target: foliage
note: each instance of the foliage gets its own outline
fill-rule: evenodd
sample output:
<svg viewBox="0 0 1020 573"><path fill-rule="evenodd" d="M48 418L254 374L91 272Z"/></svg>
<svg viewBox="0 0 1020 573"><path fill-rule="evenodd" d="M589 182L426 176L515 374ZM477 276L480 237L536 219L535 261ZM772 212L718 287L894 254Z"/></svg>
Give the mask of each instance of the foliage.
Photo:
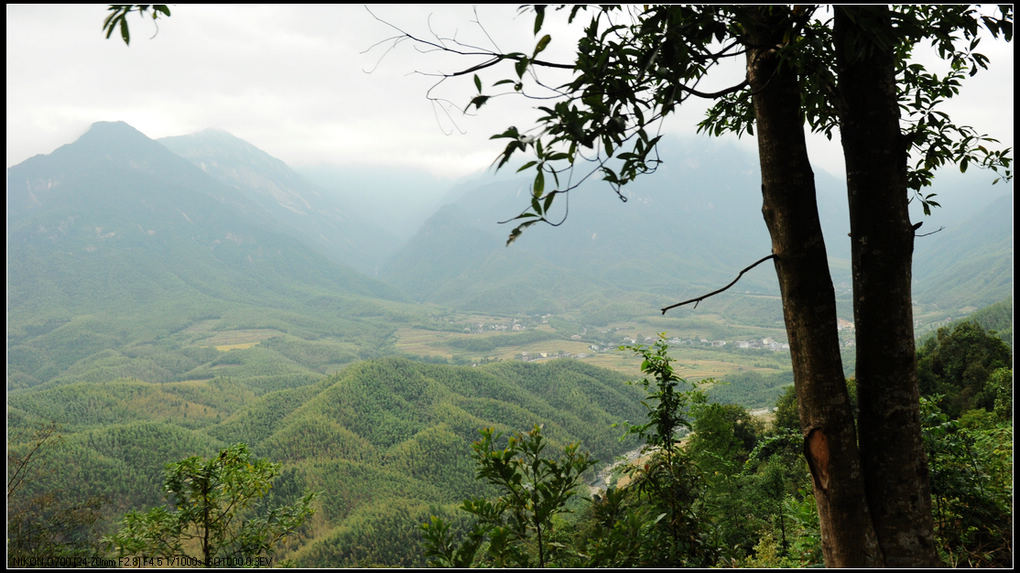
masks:
<svg viewBox="0 0 1020 573"><path fill-rule="evenodd" d="M651 376L653 380L642 378L639 383L647 392L651 387L651 392L641 404L648 410L648 421L644 424L628 426L627 431L642 438L649 449L661 449L667 455L674 449L682 434L690 430L689 411L690 404L697 400L704 400L703 394L694 390L694 383L689 390L680 391L681 385L690 384L678 375L671 363L675 360L668 355L668 346L665 333L661 333L652 347L638 344L620 347L621 350L631 350L643 359L640 368L642 372Z"/></svg>
<svg viewBox="0 0 1020 573"><path fill-rule="evenodd" d="M556 515L567 511L566 504L577 492L582 474L595 463L587 454L579 453L577 444L567 445L559 459L545 458L542 453L546 446L540 426L535 426L530 432L511 435L505 448L500 449L494 444L501 436L491 428L481 429L482 438L471 446L477 465L476 477L499 488L500 494L494 501L477 497L463 501L462 509L476 517L478 522L459 545L451 538L449 525L434 515L423 525L427 556L434 565L459 567L470 566L478 559L480 564L489 564L499 567L545 567L561 563L562 544L555 526ZM485 545L481 556L475 555Z"/></svg>
<svg viewBox="0 0 1020 573"><path fill-rule="evenodd" d="M567 215L549 215L558 196L566 196L592 174L599 172L623 201L622 186L661 163L654 153L659 138L653 129L691 94L715 101L699 128L715 135L729 132L753 135L756 120L777 139L761 138L763 212L770 225L784 301L788 330L798 340L793 357L806 420L823 425L838 419L840 451L854 453L839 464L834 489L850 491L860 500L850 511L828 512L825 498L818 496L819 509L832 535L825 558L831 564L934 561L925 498L916 506L903 504L926 490L926 475L912 465L889 464L890 457L921 463L916 414L879 429L876 424L916 410L916 383L910 317L910 268L912 237L907 231L905 191L913 189L926 214L938 203L920 190L930 184L936 167L957 163L963 172L974 162L1012 176L1009 150L991 151L984 145L995 140L951 121L938 107L956 94L966 66L973 76L988 60L976 52L982 31L1012 39L1012 8L1000 7L1000 18L986 16L971 7L852 8L727 6L571 6L568 24L584 9L594 12L570 64L555 64L539 57L553 39L542 33L546 7L535 7L535 49L508 53L472 49L469 54L489 59L441 78L472 75L477 93L466 107L482 108L490 99L477 72L507 63L515 74L492 83L537 98L526 89L525 76L545 92L534 129L512 126L492 138L509 140L497 160L500 169L520 152L534 156L519 169L534 169L529 206L514 218L507 245L537 222L559 227ZM861 316L858 363L863 382L861 413L863 450L858 450L841 380L837 338L815 335L826 329L834 336L829 313L835 306L817 216L812 214L816 194L800 128L805 124L829 137L840 128L849 165L858 173L866 170L872 134L888 169L876 169L877 181L863 181L848 169L854 256L855 314ZM747 76L715 94L696 89L722 59L747 54ZM909 60L913 46L929 39L953 70L941 78ZM900 186L900 199L872 203L864 189L883 185ZM455 38L429 43L402 32L394 43L409 39L440 51L462 53ZM877 108L889 114L859 113L855 91L876 93ZM570 70L564 83L547 84L538 76L549 69ZM863 85L852 78L866 57L877 68ZM881 386L890 390L879 400L871 400L872 372ZM589 173L573 178L578 158L595 164ZM805 234L793 239L791 221L806 218ZM896 530L915 526L920 543L898 546L912 536ZM906 435L898 457L886 453L899 445L888 438ZM879 491L869 484L887 478L895 486ZM808 209L795 213L787 200L794 196ZM883 299L886 277L896 289L893 298ZM876 349L882 347L902 350L901 357ZM813 259L798 248L811 244ZM860 480L869 483L868 497L859 486ZM901 134L900 117L909 127Z"/></svg>
<svg viewBox="0 0 1020 573"><path fill-rule="evenodd" d="M705 401L705 396L692 384L679 377L671 363L665 334L661 334L653 346L635 345L620 347L642 356L641 370L652 378L642 378L640 385L651 392L642 402L647 411L647 423L628 426L628 433L635 434L644 440L643 452L649 453L648 461L625 470L633 480L632 488L646 507L647 515L659 515L646 529L647 546L641 550L643 564L678 566L703 566L711 563L715 556L703 536L702 516L698 511L705 482L681 444L684 435L691 430L691 406ZM607 492L606 499L611 508L613 496Z"/></svg>
<svg viewBox="0 0 1020 573"><path fill-rule="evenodd" d="M706 394L711 400L722 403L738 404L750 408L759 408L774 405L786 388L792 388L793 376L791 371L769 372L760 372L751 370L731 373L727 374L707 389Z"/></svg>
<svg viewBox="0 0 1020 573"><path fill-rule="evenodd" d="M1012 298L1011 297L996 303L982 308L974 312L967 317L967 320L975 322L990 333L994 333L1005 342L1012 346L1013 309Z"/></svg>
<svg viewBox="0 0 1020 573"><path fill-rule="evenodd" d="M31 489L21 487L27 483L32 483L42 472L51 473L53 469L45 455L60 443L61 438L54 423L34 431L26 449L8 446L7 517L7 567L61 567L93 564L93 559L101 554L95 531L103 501L100 495L74 501L59 497L55 492L31 493Z"/></svg>
<svg viewBox="0 0 1020 573"><path fill-rule="evenodd" d="M804 566L821 562L821 543L808 470L800 452L799 430L780 427L769 431L740 407L709 402L697 389L685 390L681 400L673 393L679 380L672 369L664 340L652 347L629 347L645 357L645 372L653 376L656 391L646 399L649 424L628 427L645 437L644 457L625 466L621 480L594 498L578 518L572 543L584 566L613 567L636 566L731 566L737 564ZM676 427L690 428L692 432L677 440ZM682 403L691 407L664 413L667 403L676 408ZM674 437L660 434L660 428Z"/></svg>
<svg viewBox="0 0 1020 573"><path fill-rule="evenodd" d="M918 375L921 393L926 396L940 395L939 406L952 418L959 417L962 412L976 408L994 411L997 399L1001 410L1007 400L1005 394L1011 390L1003 384L1001 378L992 379L993 373L1002 368L1009 368L1012 363L1012 352L1009 346L993 334L987 332L975 322L966 321L953 326L939 329L934 336L923 342L918 350Z"/></svg>
<svg viewBox="0 0 1020 573"><path fill-rule="evenodd" d="M466 108L479 109L496 96L516 94L539 101L540 116L531 130L512 125L491 139L508 140L496 163L503 167L519 152L534 156L518 170L534 169L529 207L511 220L517 223L507 242L515 241L525 229L541 221L557 227L563 220L551 214L553 204L597 172L624 201L620 188L641 175L654 172L662 161L656 152L663 120L692 97L712 101L698 130L716 136L726 133L754 135L754 116L747 79L735 79L712 93L697 87L704 79L717 76L712 68L727 59L742 56L747 47L746 20L750 9L740 6L569 6L568 25L583 12L592 14L578 43L574 63L552 62L540 56L554 38L542 33L548 9L534 6L534 49L505 53L472 49L471 54L485 59L478 65L442 76L441 80L470 75L476 91ZM962 172L974 164L997 171L1007 180L1012 177L1010 149L989 149L999 142L969 126L955 124L940 108L959 92L962 81L988 67L988 58L977 51L983 33L1012 40L1012 8L1005 5L997 16L972 6L904 6L893 10L896 37L881 37L877 41L892 46L896 59L897 99L905 119L904 148L913 161L907 182L927 212L938 204L933 195L920 192L933 181L935 170L945 164L957 164ZM831 10L823 7L799 7L791 12L792 28L778 48L785 65L795 66L803 80L801 103L804 121L812 130L830 137L839 124L840 89L837 84ZM917 44L929 41L951 70L943 76L909 59ZM487 89L479 73L502 64L511 68ZM435 44L404 33L401 37L454 53L456 48L442 42ZM560 70L570 70L566 78L555 85L545 77ZM585 160L594 166L589 172L574 173Z"/></svg>
<svg viewBox="0 0 1020 573"><path fill-rule="evenodd" d="M783 476L772 464L766 463L759 469L760 475L747 475L743 470L763 431L761 422L750 416L744 408L736 405L701 402L694 406L695 422L690 440L687 445L691 461L698 469L706 484L702 502L706 508L703 526L712 545L719 548L720 558L727 561L741 557L752 549L751 544L764 518L779 514L778 505L785 494Z"/></svg>
<svg viewBox="0 0 1020 573"><path fill-rule="evenodd" d="M383 502L361 508L344 521L343 525L317 537L316 542L303 548L295 563L311 563L330 568L355 567L365 568L370 567L424 567L422 532L420 525L434 509L416 500L406 499L398 495Z"/></svg>
<svg viewBox="0 0 1020 573"><path fill-rule="evenodd" d="M929 462L937 545L941 559L952 566L989 567L1009 567L1012 563L1012 463L1012 425L995 420L995 416L985 411L973 411L958 419L952 419L938 408L938 396L922 399L923 434Z"/></svg>
<svg viewBox="0 0 1020 573"><path fill-rule="evenodd" d="M218 457L206 460L195 456L167 465L164 486L170 504L152 508L146 512L131 511L123 518L118 532L103 540L116 550L119 556L172 557L186 556L206 566L225 563L249 563L255 558L271 557L281 539L295 533L315 511L310 506L316 494L308 493L293 505L272 508L264 513L252 512L259 500L266 495L281 466L262 459L253 459L246 444L240 443L220 451ZM197 544L198 554L193 553Z"/></svg>
<svg viewBox="0 0 1020 573"><path fill-rule="evenodd" d="M784 498L782 516L786 519L779 531L773 528L763 530L751 554L738 562L741 567L762 568L786 567L791 568L817 567L822 561L821 543L817 513L811 492L801 488L796 495L789 495Z"/></svg>
<svg viewBox="0 0 1020 573"><path fill-rule="evenodd" d="M748 455L742 470L743 496L750 510L746 515L747 520L754 523L755 534L742 540L744 555L733 554L733 561L750 567L802 567L815 565L822 562L821 543L818 518L811 489L811 479L803 456L800 425L796 410L796 397L792 389L777 401L776 417L772 427L765 431Z"/></svg>
<svg viewBox="0 0 1020 573"><path fill-rule="evenodd" d="M1013 416L1013 372L1011 368L1002 367L993 371L989 377L986 387L986 391L994 397L993 410L996 416L1001 420L1011 420Z"/></svg>
<svg viewBox="0 0 1020 573"><path fill-rule="evenodd" d="M146 12L150 7L150 5L112 5L107 8L111 12L104 21L103 30L106 31L106 38L108 39L114 31L119 28L121 38L128 46L130 42L130 33L129 26L127 22L127 15L133 11L137 11L140 17L144 17ZM166 17L169 17L171 13L167 5L158 5L151 5L153 10L152 15L153 22L155 22L161 14Z"/></svg>
<svg viewBox="0 0 1020 573"><path fill-rule="evenodd" d="M776 401L775 406L775 416L773 424L774 430L778 433L790 432L795 433L799 433L801 427L800 422L795 389L793 385L789 385Z"/></svg>

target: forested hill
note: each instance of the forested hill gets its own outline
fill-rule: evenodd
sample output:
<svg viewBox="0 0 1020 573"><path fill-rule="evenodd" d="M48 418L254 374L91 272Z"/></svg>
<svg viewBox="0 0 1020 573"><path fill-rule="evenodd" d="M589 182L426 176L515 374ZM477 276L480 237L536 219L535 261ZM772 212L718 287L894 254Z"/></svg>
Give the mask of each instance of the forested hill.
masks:
<svg viewBox="0 0 1020 573"><path fill-rule="evenodd" d="M95 527L101 532L126 511L161 504L161 472L166 462L194 455L210 456L226 445L245 441L259 456L284 463L284 474L272 491L275 498L288 500L306 489L321 491L321 508L308 538L294 557L300 567L339 567L370 563L398 566L424 566L419 527L431 511L453 514L461 499L485 493L482 482L475 481L470 445L484 426L508 433L543 424L552 449L574 441L606 463L636 444L619 440L622 431L611 424L642 419L641 393L618 374L563 359L545 364L499 363L475 368L427 364L392 358L363 362L318 383L266 393L259 388L225 379L157 384L137 381L73 384L9 397L10 448L24 452L31 440L27 429L50 421L61 425L60 446L45 451L37 466L47 469L33 474L25 495L56 490L69 500L100 499L103 518Z"/></svg>

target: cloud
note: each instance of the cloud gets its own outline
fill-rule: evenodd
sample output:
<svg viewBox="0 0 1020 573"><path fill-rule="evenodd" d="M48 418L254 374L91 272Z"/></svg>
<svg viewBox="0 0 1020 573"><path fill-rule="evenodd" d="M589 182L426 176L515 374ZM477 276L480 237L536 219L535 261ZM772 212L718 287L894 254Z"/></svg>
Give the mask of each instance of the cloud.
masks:
<svg viewBox="0 0 1020 573"><path fill-rule="evenodd" d="M291 164L334 162L405 162L458 176L487 166L476 151L494 128L477 129L469 118L460 124L470 135L448 137L424 96L430 80L407 74L419 63L408 59L421 54L392 53L368 75L377 55L360 53L390 33L361 6L345 5L284 6L174 5L172 18L157 23L132 17L132 42L128 48L118 38L104 39L100 30L104 6L8 6L8 166L37 153L46 153L82 134L95 120L125 120L152 138L189 133L209 126L227 130ZM427 13L422 7L376 7L381 12L398 10L407 22L426 23Z"/></svg>
<svg viewBox="0 0 1020 573"><path fill-rule="evenodd" d="M424 97L436 79L417 72L447 71L463 65L464 59L453 60L403 44L388 52L380 42L395 32L360 5L223 5L174 4L172 17L155 23L132 15L132 43L127 47L118 38L104 39L100 28L107 11L104 5L8 5L7 10L7 161L9 166L73 140L97 120L124 120L152 138L190 133L209 127L224 129L292 165L336 163L415 166L451 178L486 169L502 147L488 137L514 123L524 127L535 114L532 103L518 98L494 98L473 118L458 114L475 91L469 76L443 86L434 95L450 98L455 111L451 117ZM436 5L371 5L376 16L424 37L433 32L473 45L495 45L504 50L528 50L533 43L532 16L507 5ZM988 44L993 70L979 76L954 110L966 121L1012 143L1012 49L1007 44ZM550 59L571 60L577 30L567 30L559 16L545 18L554 38L546 53ZM842 169L838 144L816 138L811 154L824 169ZM675 123L677 130L689 133L702 112L693 110ZM486 85L501 78L482 73ZM754 146L753 138L744 138L740 145Z"/></svg>

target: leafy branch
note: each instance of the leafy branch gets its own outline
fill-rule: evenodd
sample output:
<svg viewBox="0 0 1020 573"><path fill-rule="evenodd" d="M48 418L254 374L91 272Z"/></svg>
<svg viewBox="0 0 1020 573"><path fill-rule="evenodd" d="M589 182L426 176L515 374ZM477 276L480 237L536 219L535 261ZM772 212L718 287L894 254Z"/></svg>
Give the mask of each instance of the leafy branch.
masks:
<svg viewBox="0 0 1020 573"><path fill-rule="evenodd" d="M136 12L143 18L151 6L152 10L151 16L157 33L158 33L158 25L156 22L160 15L170 17L171 13L167 5L158 5L112 5L108 6L108 11L110 12L104 21L102 29L106 32L105 36L108 40L115 30L119 29L121 37L126 45L130 45L130 32L127 17L131 12Z"/></svg>
<svg viewBox="0 0 1020 573"><path fill-rule="evenodd" d="M709 91L698 86L707 69L725 59L745 53L739 41L724 42L734 26L725 7L653 8L571 6L568 23L589 7L595 11L578 44L577 59L573 64L556 63L540 57L553 39L549 34L541 34L545 22L546 6L534 6L534 47L528 51L501 51L480 22L474 21L491 41L493 48L480 48L433 32L431 39L414 35L376 17L398 32L372 47L387 45L386 53L405 41L424 53L438 52L481 60L446 73L419 73L439 78L425 95L432 102L453 110L451 102L441 102L433 93L445 81L459 77L471 77L476 91L461 113L479 110L496 96L517 95L537 101L552 101L535 108L542 113L532 134L511 126L491 139L511 139L494 162L499 170L518 154L530 152L535 156L517 171L534 169L530 206L517 216L500 223L517 222L506 243L511 244L526 228L539 222L557 226L565 222L569 207L561 218L548 215L558 195L566 195L598 172L624 202L622 187L638 176L654 172L661 161L656 151L664 118L689 97L715 99L748 94L746 76L723 88ZM570 72L569 79L558 85L549 85L538 76L541 68ZM506 65L511 73L487 87L478 73L498 69ZM573 177L580 161L591 166L581 177ZM568 181L560 182L560 174L570 173Z"/></svg>

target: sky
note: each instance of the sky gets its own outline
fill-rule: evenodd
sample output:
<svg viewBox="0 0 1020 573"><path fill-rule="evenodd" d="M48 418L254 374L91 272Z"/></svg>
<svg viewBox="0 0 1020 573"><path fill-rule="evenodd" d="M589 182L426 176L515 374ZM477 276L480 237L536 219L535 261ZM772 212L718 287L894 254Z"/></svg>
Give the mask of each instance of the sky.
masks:
<svg viewBox="0 0 1020 573"><path fill-rule="evenodd" d="M464 60L451 60L401 44L387 51L394 31L385 21L426 37L431 31L475 45L496 46L505 51L530 51L534 45L533 14L518 15L517 5L299 5L174 4L171 17L157 22L131 14L131 46L115 35L107 40L101 30L107 5L7 5L7 166L72 142L97 121L125 121L152 139L216 128L225 130L295 167L329 164L422 169L437 177L455 178L477 173L489 167L505 144L488 138L512 124L525 126L534 115L533 104L517 97L494 100L473 117L444 113L425 98L436 78L422 74L461 68ZM991 69L968 82L949 110L954 118L1013 145L1013 52L1011 44L986 42L981 51L991 58ZM544 54L550 60L569 61L576 32L552 16L545 18L553 40ZM839 176L843 168L838 143L810 136L811 158L817 167ZM451 99L461 111L476 91L469 77L442 85L437 95ZM705 107L691 106L665 126L666 133L691 134ZM722 71L720 88L743 72L738 65ZM754 148L754 138L744 137L738 144ZM482 76L486 85L505 76Z"/></svg>

